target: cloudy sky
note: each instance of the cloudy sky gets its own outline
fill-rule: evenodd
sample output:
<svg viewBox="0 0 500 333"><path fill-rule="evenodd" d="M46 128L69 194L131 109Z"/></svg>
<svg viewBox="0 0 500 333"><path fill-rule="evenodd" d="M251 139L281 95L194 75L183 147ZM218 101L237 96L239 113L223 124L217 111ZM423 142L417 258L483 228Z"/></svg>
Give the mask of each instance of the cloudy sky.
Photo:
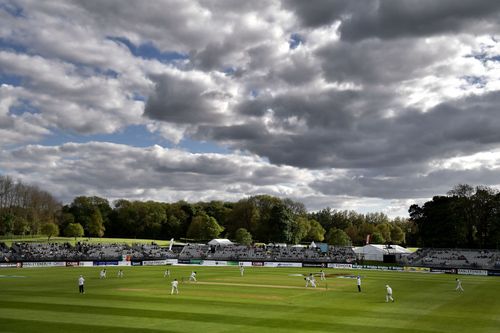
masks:
<svg viewBox="0 0 500 333"><path fill-rule="evenodd" d="M42 187L66 203L79 195L97 195L110 199L177 201L237 200L262 193L302 201L310 211L323 208L352 209L361 212L383 212L391 216L406 216L410 204L424 202L460 183L497 187L500 183L500 1L490 0L314 0L168 0L148 1L100 0L72 1L0 0L0 173Z"/></svg>

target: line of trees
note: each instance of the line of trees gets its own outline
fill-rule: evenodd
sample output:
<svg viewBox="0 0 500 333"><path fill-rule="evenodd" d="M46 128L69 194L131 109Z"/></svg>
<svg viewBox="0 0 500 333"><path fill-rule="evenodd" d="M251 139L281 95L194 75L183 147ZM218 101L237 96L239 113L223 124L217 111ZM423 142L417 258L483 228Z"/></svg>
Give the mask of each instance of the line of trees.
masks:
<svg viewBox="0 0 500 333"><path fill-rule="evenodd" d="M192 203L181 201L170 203L151 201L130 201L121 199L110 204L108 200L100 197L78 196L68 205L61 205L51 194L31 185L26 185L7 176L0 176L0 235L36 235L41 233L51 237L59 235L74 237L104 237L166 239L207 240L218 237L226 237L244 244L256 242L280 242L294 244L313 241L339 245L362 245L370 234L371 243L383 244L387 243L431 247L500 248L500 194L491 188L466 185L458 185L445 196L437 196L422 206L413 205L409 208L410 218L390 218L382 213L361 214L354 211L342 211L326 208L316 212L308 212L302 203L288 199L282 199L267 195L257 195L234 202L215 201Z"/></svg>
<svg viewBox="0 0 500 333"><path fill-rule="evenodd" d="M35 186L24 184L22 182L13 180L11 177L0 175L0 235L14 234L19 235L37 235L43 230L50 233L50 229L56 230L59 218L59 214L61 210L61 204L49 193L40 189Z"/></svg>
<svg viewBox="0 0 500 333"><path fill-rule="evenodd" d="M350 211L338 211L327 208L315 213L308 213L302 203L287 199L282 199L267 195L259 195L243 199L237 202L227 202L217 201L193 203L182 201L171 203L148 201L138 201L118 200L110 204L108 200L97 196L78 196L70 204L62 205L50 194L34 186L26 185L9 177L0 176L0 235L33 235L44 234L49 238L60 235L72 237L111 237L134 238L206 240L222 236L230 238L244 244L250 244L254 242L272 242L295 243L315 241L341 245L362 244L367 234L372 234L373 241L381 243L388 242L404 243L404 220L390 221L386 215L380 213L363 215Z"/></svg>
<svg viewBox="0 0 500 333"><path fill-rule="evenodd" d="M105 199L97 197L76 197L71 204L63 206L60 224L62 230L73 224L81 225L86 236L101 237L104 233L109 237L167 239L173 237L177 239L206 240L222 236L233 239L242 244L249 244L255 241L262 242L279 242L295 244L300 242L321 241L339 245L362 244L369 233L375 243L405 243L406 220L399 218L391 221L385 214L377 213L364 215L349 211L338 211L327 208L315 213L308 213L302 203L266 195L258 195L235 202L226 202L218 201L191 203L183 201L172 203L134 201L122 200L115 201L112 208Z"/></svg>
<svg viewBox="0 0 500 333"><path fill-rule="evenodd" d="M483 186L473 187L467 184L459 184L444 196L436 196L421 206L413 204L409 209L410 223L414 228L413 232L419 245L427 247L474 248L500 248L500 193L495 189Z"/></svg>

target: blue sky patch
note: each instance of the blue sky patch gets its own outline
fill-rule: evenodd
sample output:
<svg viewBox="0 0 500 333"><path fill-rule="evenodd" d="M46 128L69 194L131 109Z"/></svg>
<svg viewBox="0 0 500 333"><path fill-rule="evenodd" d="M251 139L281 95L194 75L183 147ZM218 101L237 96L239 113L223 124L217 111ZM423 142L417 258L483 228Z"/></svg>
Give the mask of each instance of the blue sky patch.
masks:
<svg viewBox="0 0 500 333"><path fill-rule="evenodd" d="M52 146L55 145L61 145L67 142L84 143L93 141L108 142L133 146L136 147L148 147L157 144L161 141L165 141L162 138L155 134L150 132L142 125L131 125L121 131L109 134L82 135L77 133L70 133L57 130L52 131L54 134L43 139L39 144Z"/></svg>
<svg viewBox="0 0 500 333"><path fill-rule="evenodd" d="M204 142L191 139L183 139L179 144L175 145L156 134L148 131L144 125L132 125L119 132L108 134L82 135L75 133L69 133L58 130L54 130L52 135L45 138L39 142L42 145L53 146L62 145L68 142L80 143L97 142L109 142L118 144L122 144L134 147L149 147L155 145L159 145L168 148L177 148L196 153L214 153L227 154L231 151L212 142Z"/></svg>
<svg viewBox="0 0 500 333"><path fill-rule="evenodd" d="M27 49L24 45L10 41L4 38L0 38L0 50L13 51L19 53L27 53Z"/></svg>
<svg viewBox="0 0 500 333"><path fill-rule="evenodd" d="M20 116L26 113L37 114L41 113L38 109L31 105L30 101L22 99L17 102L18 103L14 105L9 108L9 114L13 115Z"/></svg>
<svg viewBox="0 0 500 333"><path fill-rule="evenodd" d="M296 33L293 33L290 35L289 44L290 49L294 49L301 45L304 41L303 37Z"/></svg>
<svg viewBox="0 0 500 333"><path fill-rule="evenodd" d="M7 74L9 73L4 73L0 72L0 85L3 84L5 84L17 87L22 85L22 77L17 75Z"/></svg>
<svg viewBox="0 0 500 333"><path fill-rule="evenodd" d="M146 59L155 59L165 63L175 62L176 61L188 59L189 55L177 52L162 52L157 48L150 42L144 43L137 46L128 39L124 37L115 37L109 36L108 39L123 45L125 45L134 56L139 57Z"/></svg>
<svg viewBox="0 0 500 333"><path fill-rule="evenodd" d="M482 88L486 85L487 81L486 81L485 77L479 76L463 76L462 79L464 79L468 84L476 86Z"/></svg>
<svg viewBox="0 0 500 333"><path fill-rule="evenodd" d="M228 149L220 146L212 142L203 142L190 139L183 139L178 146L183 149L189 151L193 153L214 153L227 154L231 152Z"/></svg>
<svg viewBox="0 0 500 333"><path fill-rule="evenodd" d="M16 17L24 17L23 10L23 8L13 3L0 3L0 10L2 10L6 12L10 15Z"/></svg>

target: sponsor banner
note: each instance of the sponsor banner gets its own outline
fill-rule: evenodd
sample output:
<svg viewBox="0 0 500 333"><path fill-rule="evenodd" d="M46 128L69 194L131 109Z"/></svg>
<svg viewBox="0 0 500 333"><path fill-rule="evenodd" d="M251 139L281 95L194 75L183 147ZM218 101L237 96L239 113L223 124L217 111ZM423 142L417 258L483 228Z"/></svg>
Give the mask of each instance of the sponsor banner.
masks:
<svg viewBox="0 0 500 333"><path fill-rule="evenodd" d="M489 276L500 276L500 270L489 270L488 273Z"/></svg>
<svg viewBox="0 0 500 333"><path fill-rule="evenodd" d="M279 262L277 266L275 267L302 267L302 263L286 262Z"/></svg>
<svg viewBox="0 0 500 333"><path fill-rule="evenodd" d="M227 261L227 266L239 266L239 262L237 261Z"/></svg>
<svg viewBox="0 0 500 333"><path fill-rule="evenodd" d="M432 268L431 267L430 272L435 273L456 274L457 274L457 269L451 268L440 269L436 268Z"/></svg>
<svg viewBox="0 0 500 333"><path fill-rule="evenodd" d="M67 261L66 263L66 267L76 267L80 266L78 261Z"/></svg>
<svg viewBox="0 0 500 333"><path fill-rule="evenodd" d="M88 267L93 266L93 261L80 261L79 264L80 267Z"/></svg>
<svg viewBox="0 0 500 333"><path fill-rule="evenodd" d="M262 262L252 262L252 266L255 266L260 267L264 266L264 263Z"/></svg>
<svg viewBox="0 0 500 333"><path fill-rule="evenodd" d="M321 268L325 267L325 264L323 263L308 263L304 262L306 263L302 263L302 267L321 267Z"/></svg>
<svg viewBox="0 0 500 333"><path fill-rule="evenodd" d="M13 262L11 263L0 263L0 268L20 268L22 267L22 263L20 262L16 263L18 262Z"/></svg>
<svg viewBox="0 0 500 333"><path fill-rule="evenodd" d="M203 260L197 259L190 259L188 263L190 264L197 265L201 265L203 262Z"/></svg>
<svg viewBox="0 0 500 333"><path fill-rule="evenodd" d="M252 266L252 262L239 262L239 266Z"/></svg>
<svg viewBox="0 0 500 333"><path fill-rule="evenodd" d="M188 259L186 260L180 259L178 260L178 264L189 264L192 262Z"/></svg>
<svg viewBox="0 0 500 333"><path fill-rule="evenodd" d="M144 260L146 261L142 261L142 265L145 266L158 266L165 265L167 264L166 260Z"/></svg>
<svg viewBox="0 0 500 333"><path fill-rule="evenodd" d="M465 269L458 269L457 272L458 274L467 275L472 275L487 276L489 271L485 270Z"/></svg>
<svg viewBox="0 0 500 333"><path fill-rule="evenodd" d="M133 266L142 266L142 262L140 261L132 261L131 264Z"/></svg>
<svg viewBox="0 0 500 333"><path fill-rule="evenodd" d="M264 262L263 265L265 267L277 267L277 264L279 263L275 262Z"/></svg>
<svg viewBox="0 0 500 333"><path fill-rule="evenodd" d="M94 261L93 264L95 266L116 266L118 265L118 261Z"/></svg>
<svg viewBox="0 0 500 333"><path fill-rule="evenodd" d="M118 264L118 266L131 266L131 262L129 261L119 261Z"/></svg>
<svg viewBox="0 0 500 333"><path fill-rule="evenodd" d="M353 267L353 265L351 264L346 264L332 263L328 263L327 266L328 268L343 269L352 269Z"/></svg>
<svg viewBox="0 0 500 333"><path fill-rule="evenodd" d="M167 266L168 265L177 265L178 263L178 259L166 259Z"/></svg>
<svg viewBox="0 0 500 333"><path fill-rule="evenodd" d="M223 266L236 265L239 263L237 262L231 262L231 263L227 261L208 260L207 260L201 260L195 263L192 262L191 260L191 264L197 264L204 266Z"/></svg>
<svg viewBox="0 0 500 333"><path fill-rule="evenodd" d="M352 267L354 269L361 269L378 270L389 271L387 270L396 271L403 271L404 269L403 267L395 266L387 266L367 265L361 265L353 264Z"/></svg>
<svg viewBox="0 0 500 333"><path fill-rule="evenodd" d="M430 268L426 267L419 267L405 266L404 269L404 271L409 272L429 272L431 271Z"/></svg>
<svg viewBox="0 0 500 333"><path fill-rule="evenodd" d="M24 262L23 265L23 267L29 268L48 267L62 267L66 266L66 262Z"/></svg>
<svg viewBox="0 0 500 333"><path fill-rule="evenodd" d="M302 263L286 262L264 262L264 266L267 267L302 267Z"/></svg>

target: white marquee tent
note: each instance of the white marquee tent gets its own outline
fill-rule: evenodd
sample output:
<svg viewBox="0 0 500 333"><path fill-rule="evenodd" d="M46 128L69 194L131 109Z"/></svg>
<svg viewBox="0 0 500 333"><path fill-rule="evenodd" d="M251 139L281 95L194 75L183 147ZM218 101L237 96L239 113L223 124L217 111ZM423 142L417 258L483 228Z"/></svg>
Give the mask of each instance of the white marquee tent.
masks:
<svg viewBox="0 0 500 333"><path fill-rule="evenodd" d="M369 244L362 247L357 247L353 248L354 251L359 258L363 258L365 260L379 261L383 261L383 256L386 255L396 254L405 255L412 253L405 248L398 245L389 245L373 244Z"/></svg>
<svg viewBox="0 0 500 333"><path fill-rule="evenodd" d="M233 241L232 243L229 239L212 239L209 243L208 241L208 245L216 246L220 246L233 245Z"/></svg>

